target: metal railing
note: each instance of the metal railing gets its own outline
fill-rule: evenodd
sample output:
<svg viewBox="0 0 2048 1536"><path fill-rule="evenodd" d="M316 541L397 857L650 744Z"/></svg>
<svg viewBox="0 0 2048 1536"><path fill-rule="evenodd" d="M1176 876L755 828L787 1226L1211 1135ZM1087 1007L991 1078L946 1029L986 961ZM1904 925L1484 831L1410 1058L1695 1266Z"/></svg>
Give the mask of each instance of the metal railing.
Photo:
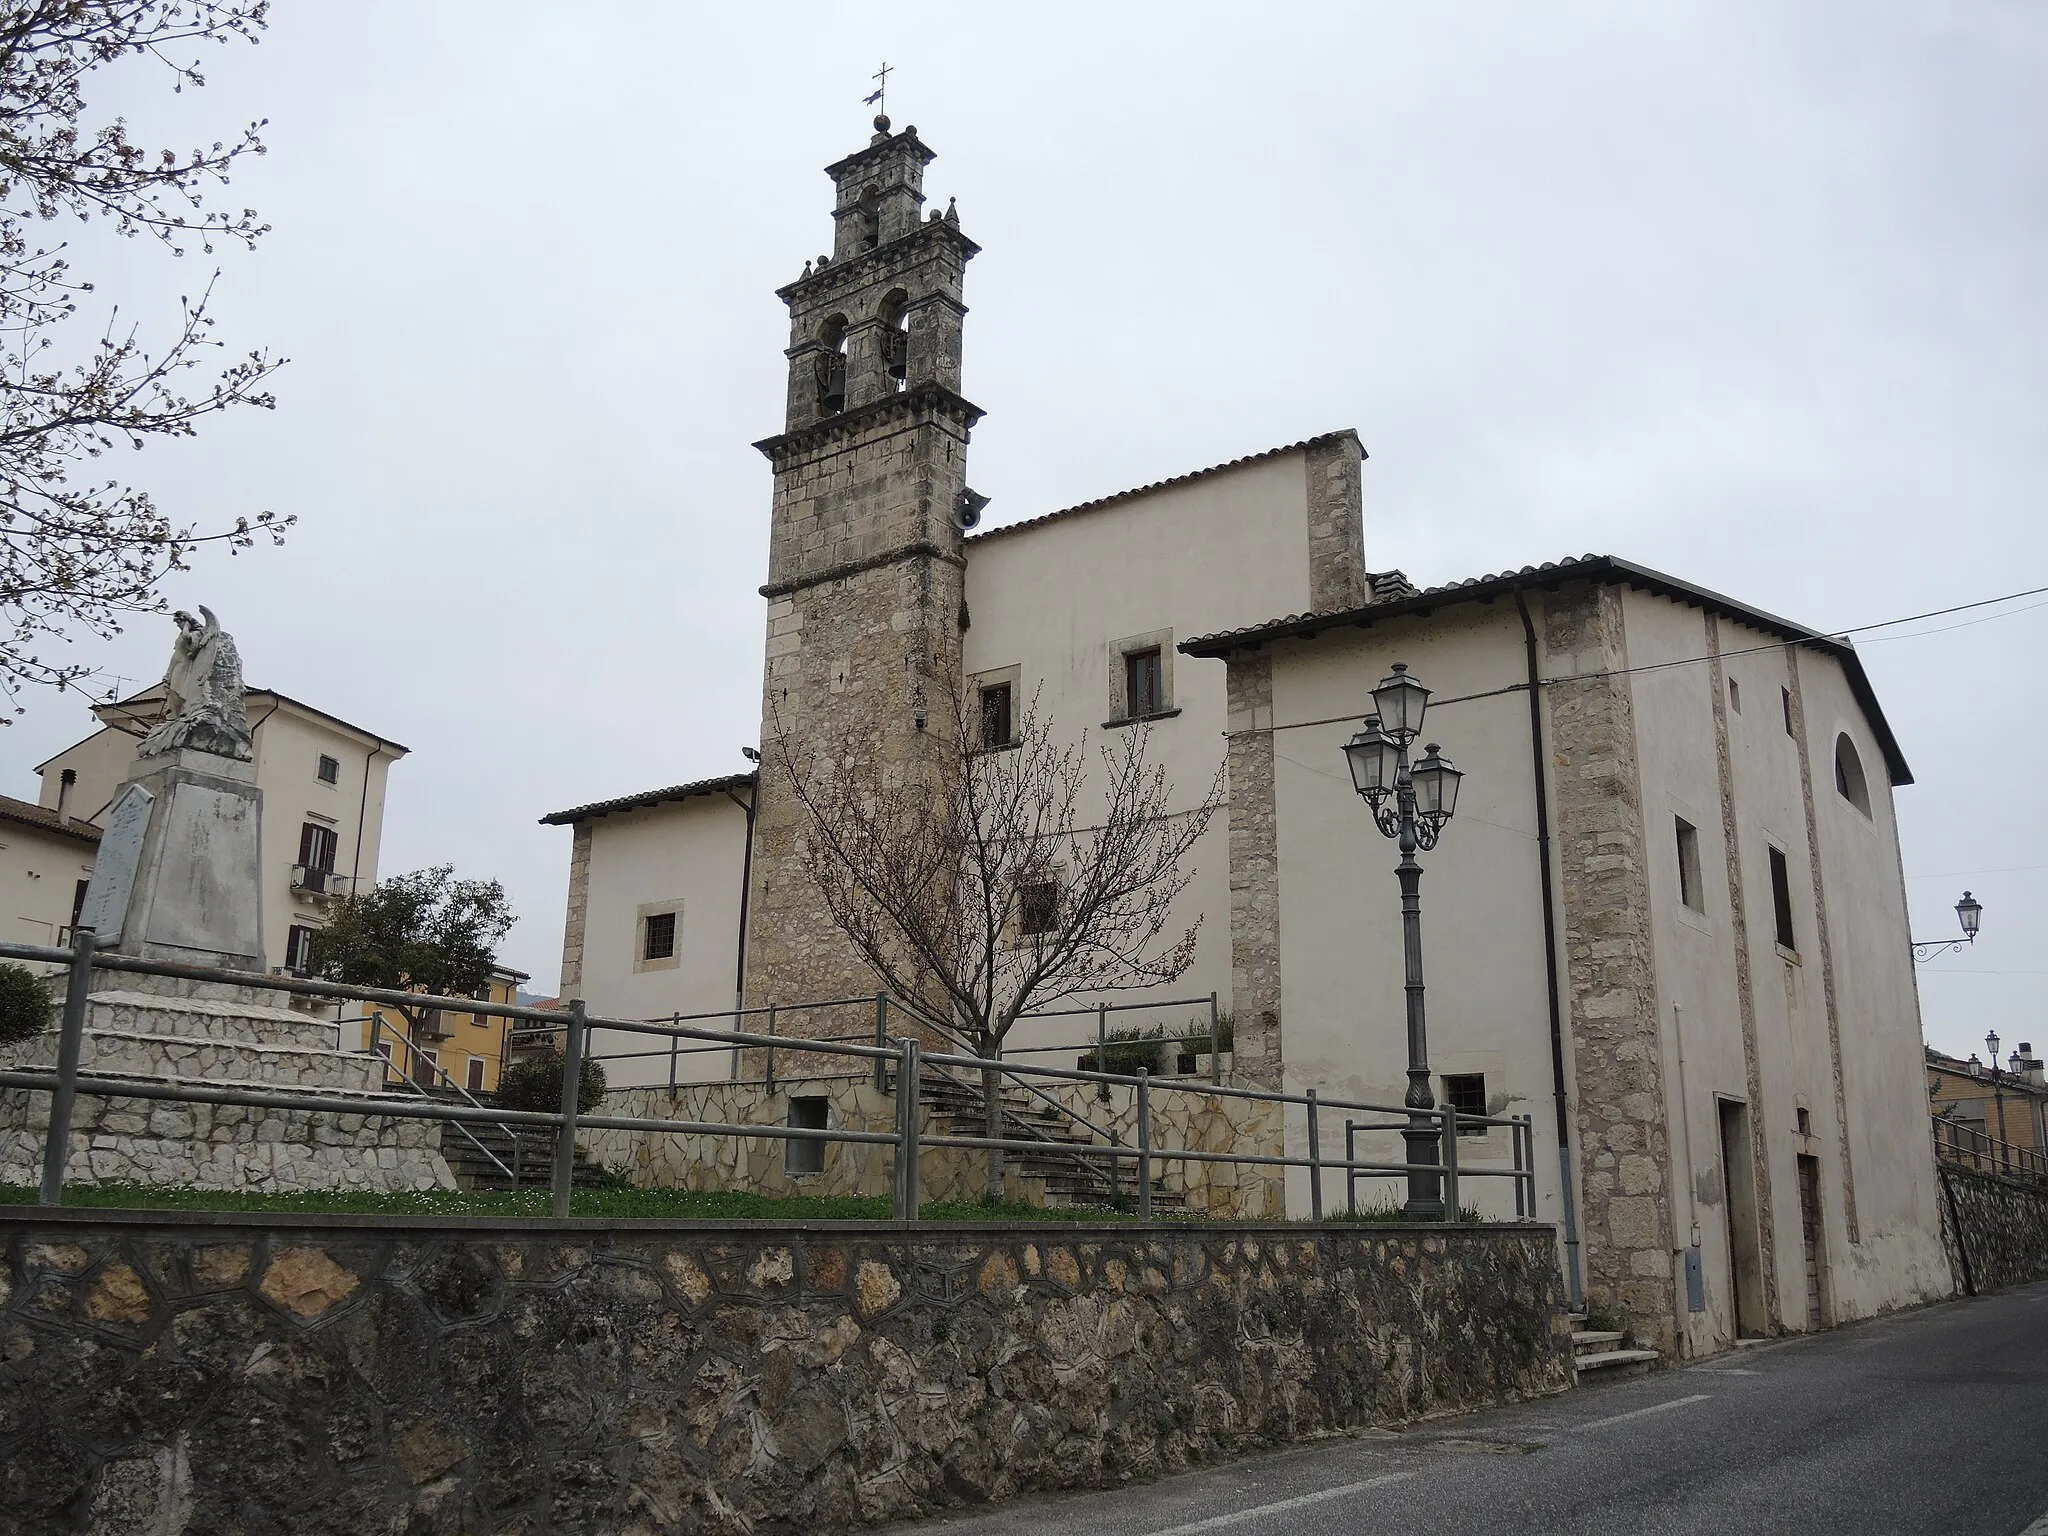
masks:
<svg viewBox="0 0 2048 1536"><path fill-rule="evenodd" d="M381 1034L388 1030L393 1041L409 1056L412 1068L423 1066L429 1069L430 1083L435 1076L472 1107L485 1108L469 1090L456 1082L437 1060L379 1013L370 1012L362 1020L340 1020L341 1028L354 1021L370 1025L366 1048L370 1055L382 1058L387 1077L394 1072L404 1084L423 1096L431 1095L433 1089L418 1082L407 1068L400 1065L395 1050L379 1050ZM506 1128L514 1149L513 1163L509 1166L467 1127L459 1122L451 1123L467 1142L518 1187L521 1135L517 1129Z"/></svg>
<svg viewBox="0 0 2048 1536"><path fill-rule="evenodd" d="M2048 1154L2037 1148L2021 1146L1989 1134L1972 1123L1935 1114L1930 1117L1937 1159L1953 1166L2040 1182L2048 1183Z"/></svg>
<svg viewBox="0 0 2048 1536"><path fill-rule="evenodd" d="M340 896L349 894L352 882L351 877L317 865L294 864L291 869L290 883L293 891L303 894L318 896Z"/></svg>
<svg viewBox="0 0 2048 1536"><path fill-rule="evenodd" d="M54 1068L0 1070L0 1087L50 1095L39 1198L43 1205L61 1204L77 1096L194 1103L546 1130L554 1134L551 1204L555 1216L569 1215L578 1129L763 1140L887 1146L891 1152L894 1219L909 1224L920 1211L921 1160L927 1149L990 1150L1045 1155L1047 1141L1016 1136L931 1134L921 1127L924 1069L995 1072L1042 1093L1031 1080L1125 1087L1134 1094L1135 1143L1055 1143L1058 1156L1106 1163L1113 1188L1129 1164L1138 1217L1152 1219L1155 1171L1172 1162L1308 1170L1312 1220L1324 1219L1324 1176L1341 1171L1353 1211L1357 1177L1422 1175L1440 1181L1446 1220L1458 1220L1461 1179L1495 1177L1512 1180L1518 1219L1534 1215L1534 1164L1528 1118L1482 1117L1446 1108L1415 1112L1399 1106L1217 1084L1064 1069L927 1050L915 1036L876 1045L851 1040L823 1041L708 1028L695 1024L590 1017L581 999L554 1011L98 953L91 931L82 931L72 949L0 943L0 958L62 964L69 972ZM561 1036L563 1079L559 1111L523 1111L425 1096L215 1086L80 1069L88 998L95 969L213 983L316 998L410 1008L437 1006L547 1027ZM732 1051L773 1049L869 1062L895 1084L894 1127L886 1131L698 1121L659 1117L581 1113L578 1102L583 1060L592 1028L660 1039L677 1052L685 1040ZM1283 1105L1278 1152L1161 1147L1153 1139L1152 1097L1163 1091ZM1329 1109L1387 1118L1356 1123L1358 1131L1392 1131L1429 1123L1440 1147L1441 1162L1359 1161L1349 1125L1344 1158L1324 1155L1319 1116ZM1458 1130L1478 1125L1512 1129L1512 1166L1460 1166ZM1305 1156L1286 1153L1285 1107L1302 1108L1307 1124Z"/></svg>

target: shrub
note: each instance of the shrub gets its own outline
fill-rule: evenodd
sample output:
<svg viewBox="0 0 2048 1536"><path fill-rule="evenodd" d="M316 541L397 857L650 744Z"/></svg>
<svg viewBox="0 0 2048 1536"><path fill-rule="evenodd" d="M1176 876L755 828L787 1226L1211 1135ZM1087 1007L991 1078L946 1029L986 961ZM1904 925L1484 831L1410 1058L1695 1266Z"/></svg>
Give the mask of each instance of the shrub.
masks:
<svg viewBox="0 0 2048 1536"><path fill-rule="evenodd" d="M502 1072L497 1096L501 1106L508 1109L552 1113L560 1113L564 1065L560 1053L551 1052L512 1064ZM578 1113L588 1113L597 1107L607 1092L606 1075L600 1062L586 1056L581 1063Z"/></svg>
<svg viewBox="0 0 2048 1536"><path fill-rule="evenodd" d="M42 977L18 964L0 963L0 1044L15 1044L29 1040L47 1029L51 1021L52 999L48 986Z"/></svg>

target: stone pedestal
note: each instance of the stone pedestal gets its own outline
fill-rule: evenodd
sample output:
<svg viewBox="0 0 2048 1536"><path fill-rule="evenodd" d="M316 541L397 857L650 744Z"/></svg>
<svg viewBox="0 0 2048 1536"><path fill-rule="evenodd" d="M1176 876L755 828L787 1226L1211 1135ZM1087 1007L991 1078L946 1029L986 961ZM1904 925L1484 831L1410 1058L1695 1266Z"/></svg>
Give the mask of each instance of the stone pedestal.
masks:
<svg viewBox="0 0 2048 1536"><path fill-rule="evenodd" d="M80 922L95 929L102 948L139 957L255 971L266 969L262 929L260 824L262 801L253 763L187 748L137 760L136 773L117 796Z"/></svg>
<svg viewBox="0 0 2048 1536"><path fill-rule="evenodd" d="M78 1182L132 1181L216 1189L400 1191L457 1187L441 1152L441 1122L293 1109L258 1108L80 1094L74 1112L68 1179ZM401 1101L415 1095L385 1093L382 1059L340 1047L337 1024L282 1006L279 995L252 988L103 971L89 1000L80 1061L81 1073L290 1095L344 1094ZM0 1089L0 1182L35 1183L39 1173L50 1102L48 1094ZM0 1053L8 1066L48 1068L56 1062L58 1035L55 1030Z"/></svg>

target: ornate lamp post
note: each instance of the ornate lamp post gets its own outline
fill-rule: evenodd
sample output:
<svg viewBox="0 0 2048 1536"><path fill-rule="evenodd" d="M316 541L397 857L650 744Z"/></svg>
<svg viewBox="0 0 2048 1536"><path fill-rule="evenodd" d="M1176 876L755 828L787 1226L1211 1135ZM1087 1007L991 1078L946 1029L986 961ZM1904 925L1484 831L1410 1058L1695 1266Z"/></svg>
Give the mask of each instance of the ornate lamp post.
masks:
<svg viewBox="0 0 2048 1536"><path fill-rule="evenodd" d="M1967 889L1955 907L1963 935L1960 939L1925 941L1911 941L1914 963L1922 963L1940 954L1960 951L1967 945L1973 944L1981 923L1982 906ZM1992 1061L1996 1066L1996 1053L1994 1049Z"/></svg>
<svg viewBox="0 0 2048 1536"><path fill-rule="evenodd" d="M1431 742L1420 760L1410 765L1409 748L1419 736L1430 691L1408 673L1406 663L1395 663L1391 675L1372 691L1376 711L1344 748L1355 787L1367 803L1381 834L1397 841L1401 857L1395 868L1401 891L1408 1061L1405 1101L1411 1120L1403 1134L1411 1167L1405 1212L1417 1218L1441 1217L1444 1209L1439 1175L1417 1165L1437 1165L1441 1155L1441 1134L1430 1112L1435 1106L1428 1061L1421 948L1419 886L1422 870L1415 853L1434 849L1444 826L1453 818L1461 775Z"/></svg>
<svg viewBox="0 0 2048 1536"><path fill-rule="evenodd" d="M1986 1042L1994 1088L1999 1145L1998 1163L2002 1171L2010 1173L2006 1123L2003 1106L2002 1079L1999 1057L2000 1040L1995 1030L1987 1033ZM2017 1050L2012 1065L2016 1076L2019 1070Z"/></svg>

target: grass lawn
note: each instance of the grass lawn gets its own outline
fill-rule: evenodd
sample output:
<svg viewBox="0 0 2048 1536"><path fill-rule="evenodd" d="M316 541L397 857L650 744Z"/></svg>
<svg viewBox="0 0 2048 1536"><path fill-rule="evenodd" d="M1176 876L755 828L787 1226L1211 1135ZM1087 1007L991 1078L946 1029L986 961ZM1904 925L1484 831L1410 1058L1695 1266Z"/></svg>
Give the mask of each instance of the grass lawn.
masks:
<svg viewBox="0 0 2048 1536"><path fill-rule="evenodd" d="M434 1191L384 1194L338 1191L255 1192L111 1182L67 1185L63 1196L66 1207L268 1213L285 1212L464 1217L545 1217L551 1214L551 1193L543 1189L502 1192ZM689 1219L736 1221L889 1220L893 1209L887 1197L768 1196L744 1192L700 1192L622 1187L574 1192L571 1213L577 1217ZM1016 1201L950 1200L925 1202L919 1216L927 1222L1132 1222L1135 1212L1098 1207L1043 1208ZM38 1197L35 1186L0 1183L0 1205L33 1205ZM1374 1208L1352 1217L1333 1213L1332 1221L1397 1222L1406 1219L1399 1210ZM1217 1220L1161 1213L1165 1220ZM1477 1211L1467 1211L1464 1219L1478 1221Z"/></svg>

